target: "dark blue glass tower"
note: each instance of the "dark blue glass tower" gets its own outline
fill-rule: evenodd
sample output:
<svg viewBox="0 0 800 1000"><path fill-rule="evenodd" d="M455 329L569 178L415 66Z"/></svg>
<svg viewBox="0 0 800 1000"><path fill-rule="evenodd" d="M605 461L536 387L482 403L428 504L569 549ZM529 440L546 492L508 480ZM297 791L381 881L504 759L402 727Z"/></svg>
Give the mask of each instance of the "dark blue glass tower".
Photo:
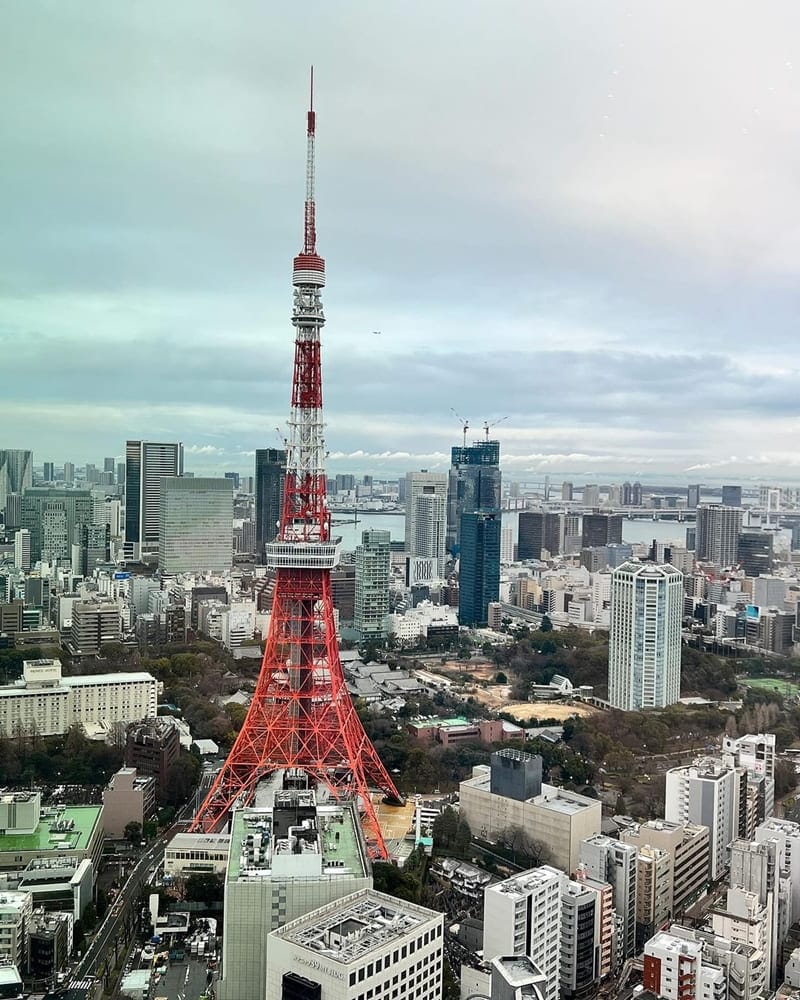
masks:
<svg viewBox="0 0 800 1000"><path fill-rule="evenodd" d="M471 446L455 447L451 448L451 469L449 475L446 546L449 552L457 553L459 548L461 515L466 512L481 510L499 510L501 505L501 474L499 466L499 441L495 440L475 441Z"/></svg>
<svg viewBox="0 0 800 1000"><path fill-rule="evenodd" d="M478 511L462 513L460 524L459 613L459 624L469 626L485 626L488 621L488 603L499 600L501 526L502 518L500 510Z"/></svg>

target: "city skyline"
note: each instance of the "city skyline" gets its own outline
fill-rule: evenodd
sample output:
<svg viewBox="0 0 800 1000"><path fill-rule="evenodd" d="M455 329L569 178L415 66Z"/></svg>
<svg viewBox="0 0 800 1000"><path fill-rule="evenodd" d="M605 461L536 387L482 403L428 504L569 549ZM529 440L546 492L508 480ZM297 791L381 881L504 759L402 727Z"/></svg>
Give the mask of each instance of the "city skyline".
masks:
<svg viewBox="0 0 800 1000"><path fill-rule="evenodd" d="M781 2L773 19L717 2L646 9L612 2L599 7L510 3L506 18L492 9L405 5L402 16L352 3L271 17L263 5L247 4L236 15L204 2L153 17L147 4L97 12L95 4L11 6L5 16L16 43L1 64L6 181L0 197L5 229L0 326L7 364L0 413L15 433L7 445L79 461L117 451L127 436L184 441L199 473L243 468L257 447L280 447L291 361L291 329L286 320L286 261L302 238L291 208L300 192L290 142L292 115L305 90L307 53L317 63L325 173L320 179L325 255L336 261L328 299L330 336L326 348L329 467L396 475L420 466L443 471L460 432L450 406L466 414L478 439L483 421L502 418L503 467L512 477L532 474L795 480L800 476L793 353L794 286L800 260L794 229L797 88L788 38L800 24L800 10Z"/></svg>

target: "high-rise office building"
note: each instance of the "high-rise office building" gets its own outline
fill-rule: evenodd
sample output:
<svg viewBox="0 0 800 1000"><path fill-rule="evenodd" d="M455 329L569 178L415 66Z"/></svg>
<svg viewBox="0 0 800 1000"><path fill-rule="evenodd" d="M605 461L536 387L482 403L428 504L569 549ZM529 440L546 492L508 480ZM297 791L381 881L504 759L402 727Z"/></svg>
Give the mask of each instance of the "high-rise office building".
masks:
<svg viewBox="0 0 800 1000"><path fill-rule="evenodd" d="M19 529L16 533L14 539L14 565L16 569L29 570L31 567L31 539L30 532L26 529Z"/></svg>
<svg viewBox="0 0 800 1000"><path fill-rule="evenodd" d="M30 531L30 556L33 564L40 560L48 562L69 562L72 556L72 545L77 525L92 524L92 494L87 490L47 488L34 488L25 490L22 500L22 527Z"/></svg>
<svg viewBox="0 0 800 1000"><path fill-rule="evenodd" d="M98 563L107 563L110 559L110 547L111 529L109 523L103 524L79 524L75 526L72 548L71 564L73 572L86 576L91 576Z"/></svg>
<svg viewBox="0 0 800 1000"><path fill-rule="evenodd" d="M542 559L542 550L546 550L549 556L555 556L561 552L560 532L561 526L561 515L554 512L523 511L519 513L518 542L518 560Z"/></svg>
<svg viewBox="0 0 800 1000"><path fill-rule="evenodd" d="M596 484L588 484L583 487L582 496L582 503L585 508L593 508L599 506L600 500L600 487Z"/></svg>
<svg viewBox="0 0 800 1000"><path fill-rule="evenodd" d="M574 497L574 490L573 483L568 481L562 481L561 496L562 501L569 502L573 501Z"/></svg>
<svg viewBox="0 0 800 1000"><path fill-rule="evenodd" d="M277 535L283 497L286 461L286 451L282 449L257 449L255 459L255 499L256 521L256 545L259 558L263 557L264 545L273 541Z"/></svg>
<svg viewBox="0 0 800 1000"><path fill-rule="evenodd" d="M721 501L723 506L734 507L741 507L742 503L742 487L737 485L723 485L721 493Z"/></svg>
<svg viewBox="0 0 800 1000"><path fill-rule="evenodd" d="M447 510L447 533L446 546L449 552L456 551L460 542L461 514L478 510L499 510L501 506L501 474L499 466L499 440L475 441L471 446L455 447L451 448L451 467L449 475Z"/></svg>
<svg viewBox="0 0 800 1000"><path fill-rule="evenodd" d="M12 493L22 493L32 486L32 477L33 455L31 450L11 449L0 449L0 506L5 506L7 496Z"/></svg>
<svg viewBox="0 0 800 1000"><path fill-rule="evenodd" d="M123 461L116 464L116 482L117 486L124 486L126 481L126 465Z"/></svg>
<svg viewBox="0 0 800 1000"><path fill-rule="evenodd" d="M75 467L74 463L68 461L64 463L64 475L63 473L64 482L68 485L73 485L75 478Z"/></svg>
<svg viewBox="0 0 800 1000"><path fill-rule="evenodd" d="M772 532L756 529L742 531L738 536L737 543L737 562L747 577L758 577L759 575L771 573L773 568L773 536Z"/></svg>
<svg viewBox="0 0 800 1000"><path fill-rule="evenodd" d="M406 478L405 552L412 556L436 559L436 571L439 578L444 576L447 511L448 475L423 471L407 473Z"/></svg>
<svg viewBox="0 0 800 1000"><path fill-rule="evenodd" d="M204 571L221 572L231 567L233 554L233 485L231 480L214 478L188 478L174 476L163 478L160 500L159 540L158 549L159 567L162 572L172 574Z"/></svg>
<svg viewBox="0 0 800 1000"><path fill-rule="evenodd" d="M381 641L386 637L386 617L389 612L389 587L391 556L390 544L391 536L389 530L363 530L361 544L357 546L355 554L355 585L354 626L364 641L372 640Z"/></svg>
<svg viewBox="0 0 800 1000"><path fill-rule="evenodd" d="M115 457L104 457L104 472L109 474L113 477L115 470Z"/></svg>
<svg viewBox="0 0 800 1000"><path fill-rule="evenodd" d="M469 626L484 626L488 624L488 604L499 600L500 564L501 513L497 511L464 512L461 516L461 541L459 571L459 624Z"/></svg>
<svg viewBox="0 0 800 1000"><path fill-rule="evenodd" d="M709 883L710 835L709 830L705 825L656 819L641 823L636 823L620 832L620 840L634 850L647 846L664 851L672 857L672 884L669 911L674 914L684 908L690 900L700 894Z"/></svg>
<svg viewBox="0 0 800 1000"><path fill-rule="evenodd" d="M586 548L607 546L612 543L622 543L622 516L602 513L583 514L582 523L582 547Z"/></svg>
<svg viewBox="0 0 800 1000"><path fill-rule="evenodd" d="M130 559L139 559L144 553L157 551L159 544L160 506L162 481L165 477L183 477L184 453L183 443L177 442L168 443L137 440L129 440L126 444L126 464L125 485L126 493L125 556Z"/></svg>
<svg viewBox="0 0 800 1000"><path fill-rule="evenodd" d="M683 609L683 575L670 565L627 562L613 570L611 590L609 663L609 700L614 707L629 711L650 708L663 708L676 702L680 697L681 629Z"/></svg>
<svg viewBox="0 0 800 1000"><path fill-rule="evenodd" d="M483 957L486 962L503 955L526 955L545 977L545 1000L559 1000L562 899L562 885L568 881L564 872L550 866L541 866L485 888L484 895Z"/></svg>
<svg viewBox="0 0 800 1000"><path fill-rule="evenodd" d="M696 558L700 561L707 561L723 567L734 566L737 561L737 552L738 538L742 530L742 509L731 506L712 504L697 507L696 536Z"/></svg>
<svg viewBox="0 0 800 1000"><path fill-rule="evenodd" d="M687 509L696 509L700 503L700 498L701 486L698 484L692 484L687 487Z"/></svg>
<svg viewBox="0 0 800 1000"><path fill-rule="evenodd" d="M55 468L53 462L43 462L43 480L47 483L53 483L55 480Z"/></svg>
<svg viewBox="0 0 800 1000"><path fill-rule="evenodd" d="M595 995L599 980L610 972L613 931L611 887L604 881L600 883L587 878L582 872L577 880L563 880L561 890L560 966L559 973L561 1000L581 1000Z"/></svg>

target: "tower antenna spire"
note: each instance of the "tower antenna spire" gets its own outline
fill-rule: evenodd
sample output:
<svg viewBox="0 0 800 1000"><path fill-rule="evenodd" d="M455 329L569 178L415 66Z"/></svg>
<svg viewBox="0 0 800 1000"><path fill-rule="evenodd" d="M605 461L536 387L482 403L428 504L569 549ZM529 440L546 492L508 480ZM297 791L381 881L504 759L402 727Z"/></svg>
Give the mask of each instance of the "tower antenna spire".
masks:
<svg viewBox="0 0 800 1000"><path fill-rule="evenodd" d="M315 113L313 109L314 85L314 70L312 65L310 71L310 92L309 109L307 113L307 151L304 250L304 254L316 254L315 191L314 193L315 173Z"/></svg>

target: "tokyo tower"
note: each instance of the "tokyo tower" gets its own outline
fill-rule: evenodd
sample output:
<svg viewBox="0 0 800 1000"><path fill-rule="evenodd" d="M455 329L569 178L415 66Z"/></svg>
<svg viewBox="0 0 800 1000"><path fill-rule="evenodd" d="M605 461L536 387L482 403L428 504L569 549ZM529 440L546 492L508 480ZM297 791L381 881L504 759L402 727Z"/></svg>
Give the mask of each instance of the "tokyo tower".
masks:
<svg viewBox="0 0 800 1000"><path fill-rule="evenodd" d="M346 687L337 642L329 572L338 563L340 539L331 537L331 518L326 506L320 337L324 319L320 292L325 283L325 262L316 249L314 181L315 122L312 67L310 108L307 114L307 145L304 244L293 264L293 324L296 334L283 508L277 540L266 546L266 561L277 573L268 637L256 690L238 738L193 822L192 831L217 832L226 825L231 808L249 803L260 780L276 770L298 769L306 773L311 783L325 785L335 798L354 798L359 804L371 854L385 858L386 850L369 789L379 789L393 802L402 800L361 723Z"/></svg>

